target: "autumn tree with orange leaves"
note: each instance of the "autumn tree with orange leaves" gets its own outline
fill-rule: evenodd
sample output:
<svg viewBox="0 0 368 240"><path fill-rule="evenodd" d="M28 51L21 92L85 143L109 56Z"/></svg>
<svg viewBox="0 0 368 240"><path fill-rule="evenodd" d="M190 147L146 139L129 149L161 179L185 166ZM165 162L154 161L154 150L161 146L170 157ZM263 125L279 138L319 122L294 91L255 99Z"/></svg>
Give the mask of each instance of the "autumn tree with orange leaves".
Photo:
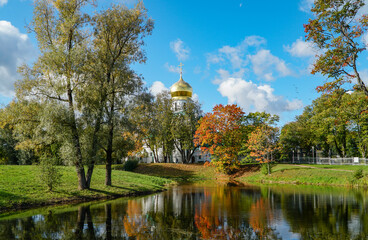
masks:
<svg viewBox="0 0 368 240"><path fill-rule="evenodd" d="M213 158L211 160L218 171L229 174L235 171L239 165L239 155L245 134L243 121L244 119L244 113L241 108L234 104L232 105L216 105L211 113L207 113L199 122L199 126L197 129L194 142L202 147L201 149L211 154Z"/></svg>
<svg viewBox="0 0 368 240"><path fill-rule="evenodd" d="M255 158L259 163L264 164L267 168L267 173L271 175L271 164L269 164L275 160L275 154L278 149L278 142L279 130L278 128L266 125L262 125L251 133L248 140L248 148L250 151L250 156Z"/></svg>
<svg viewBox="0 0 368 240"><path fill-rule="evenodd" d="M359 54L366 50L366 44L361 41L362 36L367 32L368 22L368 14L361 14L360 11L364 6L366 1L362 0L315 0L313 8L311 10L315 17L314 19L310 19L308 23L304 25L307 41L311 41L320 51L314 64L312 74L319 73L331 79L322 86L317 87L318 91L329 93L342 88L348 91L353 89L364 92L365 95L368 96L368 89L362 79L358 69L359 64L358 59Z"/></svg>

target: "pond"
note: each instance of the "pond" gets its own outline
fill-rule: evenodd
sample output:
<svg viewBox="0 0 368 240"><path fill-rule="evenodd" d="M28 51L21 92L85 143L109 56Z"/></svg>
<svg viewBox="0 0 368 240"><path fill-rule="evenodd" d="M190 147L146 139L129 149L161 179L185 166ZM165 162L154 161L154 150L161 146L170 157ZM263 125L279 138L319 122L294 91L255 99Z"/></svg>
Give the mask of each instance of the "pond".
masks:
<svg viewBox="0 0 368 240"><path fill-rule="evenodd" d="M123 198L110 201L98 202L69 206L60 206L41 209L37 209L5 215L0 218L0 239L151 239L368 239L368 213L367 203L368 195L367 191L342 188L334 188L303 186L288 186L284 185L272 186L233 186L235 184L207 185L196 185L176 186L162 193L136 198Z"/></svg>

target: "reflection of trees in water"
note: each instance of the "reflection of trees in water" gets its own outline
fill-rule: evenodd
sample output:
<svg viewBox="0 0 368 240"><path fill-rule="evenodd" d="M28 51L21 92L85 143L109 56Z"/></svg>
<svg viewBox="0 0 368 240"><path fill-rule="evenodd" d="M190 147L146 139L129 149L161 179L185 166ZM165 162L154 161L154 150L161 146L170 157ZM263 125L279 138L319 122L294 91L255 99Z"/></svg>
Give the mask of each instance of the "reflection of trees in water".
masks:
<svg viewBox="0 0 368 240"><path fill-rule="evenodd" d="M367 213L367 204L363 201L359 201L351 195L318 194L283 194L281 198L281 208L286 219L289 223L292 231L301 234L302 238L309 239L367 239L367 232L368 228L367 224L368 220Z"/></svg>
<svg viewBox="0 0 368 240"><path fill-rule="evenodd" d="M149 239L148 224L147 219L142 214L142 210L141 203L134 201L130 200L129 202L128 200L126 214L124 217L123 221L125 233L126 233L128 237L134 237L137 239Z"/></svg>
<svg viewBox="0 0 368 240"><path fill-rule="evenodd" d="M263 238L267 237L271 232L272 234L272 230L270 227L271 223L273 219L273 215L272 210L268 201L269 199L260 198L260 199L253 204L252 205L250 211L250 217L249 222L252 227L254 232L263 239Z"/></svg>
<svg viewBox="0 0 368 240"><path fill-rule="evenodd" d="M260 195L259 189L250 189L228 188L219 185L216 189L212 189L208 193L205 189L205 193L200 205L196 207L195 217L194 218L196 226L200 233L203 239L256 239L260 238L265 239L276 239L276 236L268 225L272 217L271 210L268 204Z"/></svg>
<svg viewBox="0 0 368 240"><path fill-rule="evenodd" d="M292 233L300 233L301 239L368 239L368 210L366 202L366 194L360 192L336 195L324 194L283 192L278 188L269 188L233 187L218 186L209 188L179 187L163 193L132 200L119 200L97 205L84 205L77 207L75 211L57 213L50 211L45 214L19 219L7 220L0 221L0 239L97 239L200 239L277 239L281 237L277 226L281 218L289 224Z"/></svg>

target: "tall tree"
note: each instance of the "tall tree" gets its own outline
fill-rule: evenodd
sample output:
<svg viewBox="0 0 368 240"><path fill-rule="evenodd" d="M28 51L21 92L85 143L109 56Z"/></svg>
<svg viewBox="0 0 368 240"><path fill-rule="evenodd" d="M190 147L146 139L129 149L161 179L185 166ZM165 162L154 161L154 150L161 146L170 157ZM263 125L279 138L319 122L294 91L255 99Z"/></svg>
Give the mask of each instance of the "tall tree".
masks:
<svg viewBox="0 0 368 240"><path fill-rule="evenodd" d="M269 174L271 173L270 168L270 163L275 160L275 153L278 148L278 138L279 132L278 128L273 127L263 124L250 134L248 141L248 147L251 151L250 156L255 157L257 161L262 164L266 164L268 173Z"/></svg>
<svg viewBox="0 0 368 240"><path fill-rule="evenodd" d="M365 0L314 0L314 6L311 11L315 14L315 18L309 20L309 23L304 25L306 36L306 40L313 42L320 49L322 53L318 56L313 69L312 74L319 73L332 79L316 90L330 92L343 87L348 87L353 83L355 89L362 91L368 96L368 89L361 77L358 67L358 58L361 53L366 50L366 46L362 45L361 40L362 35L367 31L368 23L368 13L358 17L359 10L365 5Z"/></svg>
<svg viewBox="0 0 368 240"><path fill-rule="evenodd" d="M65 104L67 108L68 119L67 124L70 131L71 140L75 157L73 162L76 168L78 179L78 189L84 189L88 188L83 165L83 160L77 116L78 107L75 99L82 94L85 81L82 67L86 62L88 49L87 36L85 29L86 24L89 20L89 16L81 10L85 6L90 2L87 0L36 0L34 3L34 14L31 26L36 35L41 54L32 69L24 66L20 70L23 75L23 79L18 86L18 97L29 96L35 96L41 101L50 101L56 103Z"/></svg>
<svg viewBox="0 0 368 240"><path fill-rule="evenodd" d="M135 126L135 131L144 144L146 146L152 150L153 156L153 161L157 163L159 160L159 154L160 142L158 138L160 124L159 123L157 117L155 105L155 100L153 96L154 95L148 93L141 96L140 101L136 102L136 105L134 109L134 113L130 115L131 119Z"/></svg>
<svg viewBox="0 0 368 240"><path fill-rule="evenodd" d="M162 151L163 159L164 162L167 163L172 154L174 147L174 139L171 132L171 128L173 120L174 113L172 107L172 100L169 92L165 91L156 96L156 100L154 103L155 113L157 128L157 140Z"/></svg>
<svg viewBox="0 0 368 240"><path fill-rule="evenodd" d="M198 122L202 116L201 107L199 103L192 101L188 101L185 106L182 112L174 114L172 124L171 131L176 149L180 152L183 163L191 163L194 152L200 147L198 146L200 145L194 144L194 138L198 123Z"/></svg>
<svg viewBox="0 0 368 240"><path fill-rule="evenodd" d="M122 123L124 120L128 119L127 114L129 103L135 94L140 94L143 83L139 77L130 69L129 65L136 62L145 62L146 58L145 53L142 48L144 44L144 37L151 34L153 27L153 21L147 17L147 12L142 3L138 3L135 8L129 9L121 5L114 5L110 8L94 16L93 20L94 30L94 39L93 43L94 53L94 57L92 57L91 70L92 76L97 87L95 90L98 93L90 95L94 98L93 112L95 116L91 148L91 157L95 157L97 146L97 134L104 119L107 132L105 142L100 142L106 154L106 176L105 185L111 185L111 167L114 150L114 143L115 135L121 135L124 127ZM89 164L88 177L93 173L93 161Z"/></svg>
<svg viewBox="0 0 368 240"><path fill-rule="evenodd" d="M207 113L199 122L199 126L196 131L194 143L201 146L202 150L210 152L213 158L212 161L219 171L226 173L230 173L237 169L239 164L239 155L244 138L245 132L243 121L244 119L244 112L236 105L227 105L225 106L220 104L214 107L212 113Z"/></svg>

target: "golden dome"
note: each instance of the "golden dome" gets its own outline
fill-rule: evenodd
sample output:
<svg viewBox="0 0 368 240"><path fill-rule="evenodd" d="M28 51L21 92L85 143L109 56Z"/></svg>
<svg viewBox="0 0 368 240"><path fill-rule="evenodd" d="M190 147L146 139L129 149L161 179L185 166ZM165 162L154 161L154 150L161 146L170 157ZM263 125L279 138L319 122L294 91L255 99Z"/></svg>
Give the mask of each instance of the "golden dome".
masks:
<svg viewBox="0 0 368 240"><path fill-rule="evenodd" d="M171 95L171 97L175 100L185 100L191 97L192 97L193 90L191 86L186 82L183 80L182 75L181 73L179 81L173 84L170 89Z"/></svg>

